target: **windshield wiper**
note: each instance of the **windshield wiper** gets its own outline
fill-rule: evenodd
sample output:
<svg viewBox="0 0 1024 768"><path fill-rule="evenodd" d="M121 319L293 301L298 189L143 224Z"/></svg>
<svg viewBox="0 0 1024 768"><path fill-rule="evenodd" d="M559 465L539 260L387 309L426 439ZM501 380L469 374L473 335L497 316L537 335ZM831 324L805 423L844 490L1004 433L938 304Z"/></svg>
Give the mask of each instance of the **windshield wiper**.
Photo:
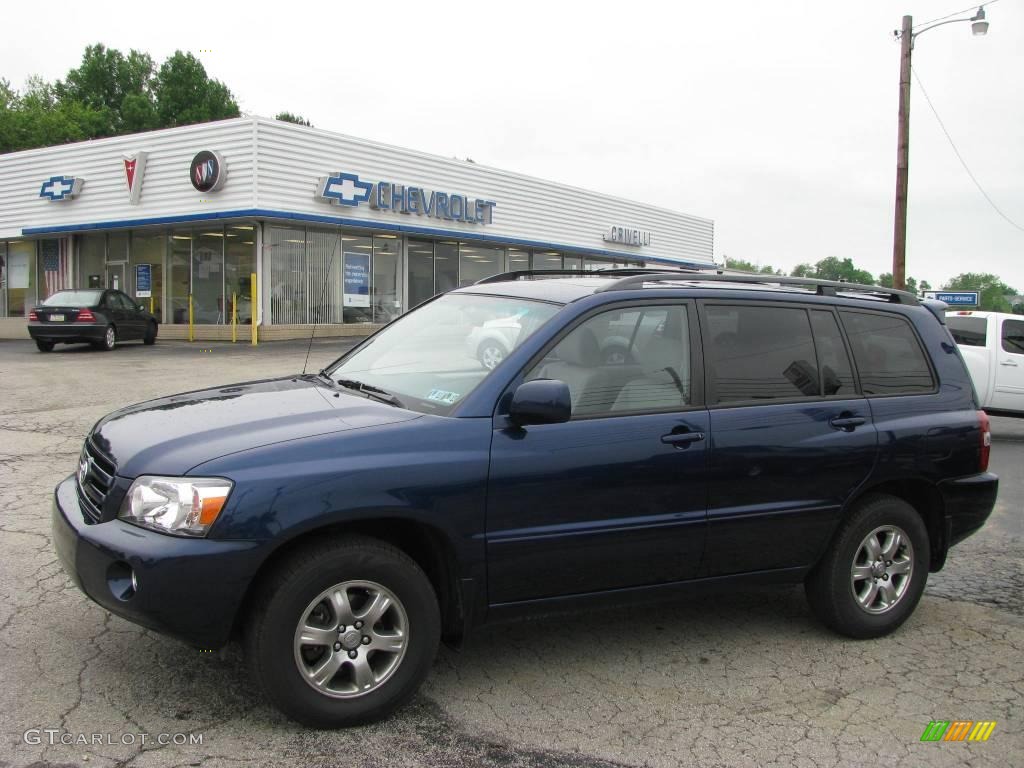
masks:
<svg viewBox="0 0 1024 768"><path fill-rule="evenodd" d="M360 392L379 401L400 407L404 407L400 399L392 393L378 387L373 386L360 381L349 379L340 379L335 381L340 386Z"/></svg>

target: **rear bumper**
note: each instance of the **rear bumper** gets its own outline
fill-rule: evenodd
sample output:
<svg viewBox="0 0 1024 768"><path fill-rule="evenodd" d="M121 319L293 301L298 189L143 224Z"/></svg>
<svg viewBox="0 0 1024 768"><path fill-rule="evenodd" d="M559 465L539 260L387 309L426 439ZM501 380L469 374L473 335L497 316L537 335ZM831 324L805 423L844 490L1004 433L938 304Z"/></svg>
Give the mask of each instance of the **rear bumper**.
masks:
<svg viewBox="0 0 1024 768"><path fill-rule="evenodd" d="M103 341L106 327L98 324L80 323L75 322L66 324L56 323L29 323L28 328L29 334L33 340L60 343L74 343L97 342Z"/></svg>
<svg viewBox="0 0 1024 768"><path fill-rule="evenodd" d="M79 506L74 476L57 485L52 510L52 535L56 554L75 584L92 600L120 617L203 648L218 648L228 641L238 608L262 557L257 543L248 541L222 541L165 535L118 520L88 524ZM136 587L131 587L131 573L135 575Z"/></svg>
<svg viewBox="0 0 1024 768"><path fill-rule="evenodd" d="M947 546L952 546L962 541L982 527L990 515L994 507L998 491L998 477L992 473L987 472L969 476L943 481L938 484L938 490L942 494L946 516L946 528Z"/></svg>

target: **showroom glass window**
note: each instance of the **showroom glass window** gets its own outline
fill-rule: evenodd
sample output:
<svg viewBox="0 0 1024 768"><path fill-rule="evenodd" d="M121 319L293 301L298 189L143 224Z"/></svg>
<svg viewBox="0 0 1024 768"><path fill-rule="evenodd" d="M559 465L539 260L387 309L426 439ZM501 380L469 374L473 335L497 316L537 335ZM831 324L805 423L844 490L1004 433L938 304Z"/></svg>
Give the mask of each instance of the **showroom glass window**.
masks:
<svg viewBox="0 0 1024 768"><path fill-rule="evenodd" d="M435 278L434 294L451 291L459 286L459 246L457 242L445 241L440 241L435 244L434 252Z"/></svg>
<svg viewBox="0 0 1024 768"><path fill-rule="evenodd" d="M189 320L188 313L188 299L191 288L192 240L192 231L185 229L171 231L168 255L168 274L169 278L168 291L170 314L170 322L176 324L187 324Z"/></svg>
<svg viewBox="0 0 1024 768"><path fill-rule="evenodd" d="M372 308L372 321L381 324L389 322L401 313L401 296L399 274L401 239L393 235L382 235L373 237Z"/></svg>
<svg viewBox="0 0 1024 768"><path fill-rule="evenodd" d="M224 234L222 228L201 228L193 233L192 248L192 294L194 324L220 324L224 322L225 307L224 296Z"/></svg>
<svg viewBox="0 0 1024 768"><path fill-rule="evenodd" d="M300 228L267 227L266 234L270 267L270 298L272 322L276 324L297 324L306 322L305 315L306 298L304 274L305 262L305 230Z"/></svg>
<svg viewBox="0 0 1024 768"><path fill-rule="evenodd" d="M503 271L504 255L504 248L486 246L470 243L461 243L460 248L460 286L471 285L487 277L495 275Z"/></svg>
<svg viewBox="0 0 1024 768"><path fill-rule="evenodd" d="M410 309L430 299L434 294L434 268L433 243L429 241L410 239L407 244L408 262L408 304Z"/></svg>
<svg viewBox="0 0 1024 768"><path fill-rule="evenodd" d="M159 232L136 231L132 233L130 246L127 291L134 299L148 308L152 306L154 314L162 319L163 297L163 270L168 238L166 234ZM138 265L149 265L151 285L150 297L140 296L136 276Z"/></svg>
<svg viewBox="0 0 1024 768"><path fill-rule="evenodd" d="M341 232L307 229L305 233L304 253L297 254L301 270L293 276L300 286L296 293L305 298L296 308L296 323L343 323L344 311L342 260L342 245L350 245L343 242ZM365 295L360 301L366 302ZM368 261L369 257L364 255L364 259ZM365 254L369 251L360 251Z"/></svg>
<svg viewBox="0 0 1024 768"><path fill-rule="evenodd" d="M6 270L7 290L7 316L12 317L27 317L27 313L38 301L36 270L36 243L32 241L9 241L7 245Z"/></svg>
<svg viewBox="0 0 1024 768"><path fill-rule="evenodd" d="M7 243L4 241L0 241L0 317L7 317Z"/></svg>
<svg viewBox="0 0 1024 768"><path fill-rule="evenodd" d="M528 250L519 248L508 248L508 271L525 271L530 269L530 254Z"/></svg>
<svg viewBox="0 0 1024 768"><path fill-rule="evenodd" d="M562 269L562 256L560 253L551 251L533 251L532 262L532 269L537 270L557 270Z"/></svg>
<svg viewBox="0 0 1024 768"><path fill-rule="evenodd" d="M100 289L105 287L106 238L105 234L88 234L77 237L78 245L78 279L77 288Z"/></svg>
<svg viewBox="0 0 1024 768"><path fill-rule="evenodd" d="M227 297L229 304L228 317L230 321L232 307L237 308L237 323L242 324L251 324L252 320L253 305L251 292L252 274L255 270L255 225L251 224L229 225L225 230L225 277Z"/></svg>

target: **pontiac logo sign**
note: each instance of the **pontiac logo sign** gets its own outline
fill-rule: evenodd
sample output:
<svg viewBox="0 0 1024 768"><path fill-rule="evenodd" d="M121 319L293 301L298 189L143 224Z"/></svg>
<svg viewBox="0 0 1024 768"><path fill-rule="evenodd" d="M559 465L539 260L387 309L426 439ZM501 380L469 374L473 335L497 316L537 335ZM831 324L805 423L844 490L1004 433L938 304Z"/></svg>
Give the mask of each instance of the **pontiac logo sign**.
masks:
<svg viewBox="0 0 1024 768"><path fill-rule="evenodd" d="M633 228L617 226L612 226L604 233L603 240L607 242L639 246L651 246L652 236L650 231Z"/></svg>
<svg viewBox="0 0 1024 768"><path fill-rule="evenodd" d="M205 150L196 154L190 165L190 179L193 186L197 191L206 193L216 191L222 187L226 179L226 166L221 155L214 151Z"/></svg>
<svg viewBox="0 0 1024 768"><path fill-rule="evenodd" d="M125 176L125 181L129 197L130 204L138 204L141 196L142 184L146 166L146 162L148 154L143 150L132 155L123 155L123 164Z"/></svg>

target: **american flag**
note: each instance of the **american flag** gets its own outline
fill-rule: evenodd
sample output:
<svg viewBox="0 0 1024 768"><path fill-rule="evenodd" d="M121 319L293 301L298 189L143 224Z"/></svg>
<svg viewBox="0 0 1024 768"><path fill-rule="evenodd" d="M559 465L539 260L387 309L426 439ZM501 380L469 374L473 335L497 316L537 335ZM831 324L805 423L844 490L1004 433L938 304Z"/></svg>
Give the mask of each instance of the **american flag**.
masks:
<svg viewBox="0 0 1024 768"><path fill-rule="evenodd" d="M68 242L66 238L55 240L43 240L41 245L47 297L60 290L71 288L70 267L68 252Z"/></svg>

